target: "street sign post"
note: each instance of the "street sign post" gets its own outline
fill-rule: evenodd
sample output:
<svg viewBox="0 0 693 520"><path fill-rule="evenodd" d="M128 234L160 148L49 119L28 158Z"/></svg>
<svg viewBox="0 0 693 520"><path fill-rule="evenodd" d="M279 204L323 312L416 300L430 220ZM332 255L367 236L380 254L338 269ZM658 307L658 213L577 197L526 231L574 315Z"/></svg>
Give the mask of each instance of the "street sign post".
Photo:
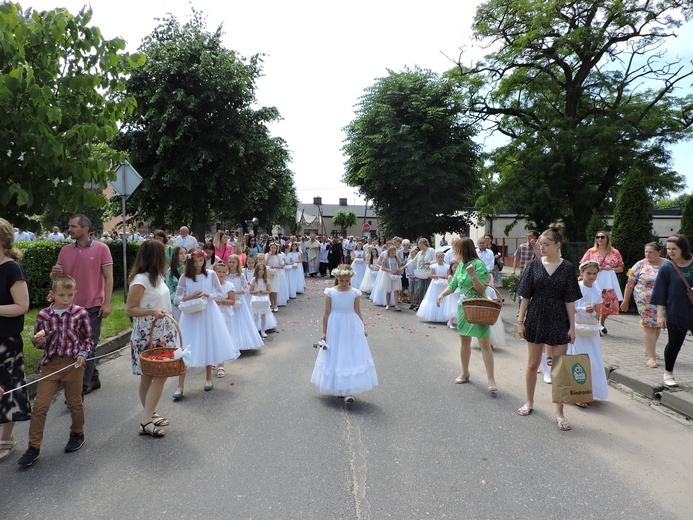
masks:
<svg viewBox="0 0 693 520"><path fill-rule="evenodd" d="M128 286L127 283L127 258L126 251L127 239L126 216L126 200L135 190L139 186L143 179L127 160L117 167L115 171L116 179L110 182L113 189L122 196L123 240L123 258L124 280L124 290L125 298L127 299Z"/></svg>

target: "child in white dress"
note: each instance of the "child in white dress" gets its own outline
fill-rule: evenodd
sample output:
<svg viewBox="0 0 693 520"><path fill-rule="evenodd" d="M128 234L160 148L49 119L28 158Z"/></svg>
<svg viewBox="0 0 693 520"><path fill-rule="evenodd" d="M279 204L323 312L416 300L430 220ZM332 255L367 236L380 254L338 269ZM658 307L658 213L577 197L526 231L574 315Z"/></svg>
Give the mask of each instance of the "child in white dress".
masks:
<svg viewBox="0 0 693 520"><path fill-rule="evenodd" d="M254 276L250 283L251 305L252 310L256 324L259 323L260 327L260 334L262 338L266 338L267 316L273 317L270 308L270 303L269 296L271 288L266 267L262 264L257 264L254 272Z"/></svg>
<svg viewBox="0 0 693 520"><path fill-rule="evenodd" d="M448 321L446 301L445 298L439 307L435 301L447 286L447 277L449 273L449 265L444 263L444 253L440 251L436 253L436 263L430 266L430 277L431 282L420 305L416 315L423 320L433 322L444 322ZM453 295L448 295L447 298Z"/></svg>
<svg viewBox="0 0 693 520"><path fill-rule="evenodd" d="M291 244L291 251L290 253L293 264L291 274L294 280L295 290L296 294L301 294L305 292L305 275L303 267L303 260L299 242L295 242Z"/></svg>
<svg viewBox="0 0 693 520"><path fill-rule="evenodd" d="M459 293L459 288L457 288L454 293L445 298L444 297L445 315L448 319L447 324L448 328L457 330L457 317ZM447 283L450 283L459 265L459 260L453 260L450 264L447 279Z"/></svg>
<svg viewBox="0 0 693 520"><path fill-rule="evenodd" d="M366 265L366 257L363 248L363 243L360 239L356 244L355 248L351 253L351 261L352 259L351 268L355 273L351 281L352 287L360 287L367 270Z"/></svg>
<svg viewBox="0 0 693 520"><path fill-rule="evenodd" d="M608 398L608 384L604 368L601 347L601 342L599 332L601 328L598 318L602 301L602 290L596 283L599 271L599 264L595 261L588 260L580 265L582 279L579 283L583 298L575 302L576 312L575 321L576 327L575 343L569 346L567 354L589 354L592 382L592 390L593 398L603 400ZM583 408L587 407L587 403L578 403L577 405Z"/></svg>
<svg viewBox="0 0 693 520"><path fill-rule="evenodd" d="M217 275L222 288L223 297L215 300L221 311L233 343L235 350L239 350L234 338L233 325L234 306L236 305L235 289L232 283L227 280L229 273L229 267L223 262L217 262L214 267L214 271ZM224 362L216 364L217 378L223 378L225 374Z"/></svg>
<svg viewBox="0 0 693 520"><path fill-rule="evenodd" d="M240 260L238 256L232 254L228 259L230 272L227 280L233 284L237 301L241 303L236 305L232 319L234 336L240 350L248 350L262 347L264 344L254 321L250 303L244 296L249 293L249 287L243 274L240 265Z"/></svg>
<svg viewBox="0 0 693 520"><path fill-rule="evenodd" d="M336 279L336 286L325 289L325 310L323 316L323 333L321 338L327 345L326 350L320 347L311 378L311 383L315 384L321 392L344 398L346 402L353 402L353 395L369 390L379 383L366 336L364 325L360 310L360 291L351 287L350 282L353 272L348 264L343 264L331 272Z"/></svg>
<svg viewBox="0 0 693 520"><path fill-rule="evenodd" d="M391 304L396 312L401 310L398 305L399 297L399 293L402 287L401 282L401 277L400 264L396 255L398 250L394 245L390 245L381 255L379 259L380 263L380 268L371 297L375 305L383 305L389 311Z"/></svg>
<svg viewBox="0 0 693 520"><path fill-rule="evenodd" d="M286 282L287 294L287 303L289 299L295 299L297 295L296 288L296 281L293 274L294 259L291 253L291 245L287 242L282 248L282 253L284 257L285 261L284 274Z"/></svg>
<svg viewBox="0 0 693 520"><path fill-rule="evenodd" d="M278 312L279 300L279 293L282 283L286 283L283 281L284 261L280 255L277 243L271 243L268 252L264 258L264 263L268 270L270 284L271 288L270 299L272 312Z"/></svg>
<svg viewBox="0 0 693 520"><path fill-rule="evenodd" d="M231 338L223 316L217 305L212 300L220 299L225 296L216 273L205 269L206 255L200 248L192 248L188 254L185 266L184 274L180 277L174 301L176 305L196 299L205 299L207 303L202 311L181 314L180 326L185 346L190 345L191 351L190 367L206 367L205 391L213 390L212 375L212 365L235 359L240 355ZM182 398L186 373L179 376L178 387L173 397L176 401Z"/></svg>
<svg viewBox="0 0 693 520"><path fill-rule="evenodd" d="M358 289L363 293L370 294L374 286L374 282L378 271L379 271L378 260L378 252L375 247L371 247L368 251L367 256L368 257L367 264L367 268L362 281Z"/></svg>

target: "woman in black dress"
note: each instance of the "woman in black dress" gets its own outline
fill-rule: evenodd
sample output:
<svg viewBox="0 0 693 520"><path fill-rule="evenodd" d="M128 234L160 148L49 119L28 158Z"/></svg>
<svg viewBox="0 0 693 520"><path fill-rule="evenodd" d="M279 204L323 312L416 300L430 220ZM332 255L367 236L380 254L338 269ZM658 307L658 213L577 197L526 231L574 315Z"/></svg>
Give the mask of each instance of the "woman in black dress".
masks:
<svg viewBox="0 0 693 520"><path fill-rule="evenodd" d="M533 411L537 373L544 345L551 346L554 367L561 355L566 354L567 344L575 341L575 302L582 297L574 267L571 263L561 258L559 253L563 242L562 234L557 226L552 226L539 237L539 247L543 256L530 262L524 272L517 292L522 298L518 320L518 334L528 342L528 362L526 376L526 386L527 402L516 412L523 417L529 415ZM556 403L556 420L561 431L571 430L563 414L564 403Z"/></svg>
<svg viewBox="0 0 693 520"><path fill-rule="evenodd" d="M14 237L14 228L5 220L0 217L0 387L4 392L8 392L24 384L23 342L21 338L24 322L24 315L29 309L29 296L26 279L23 269L17 261L21 256L21 252L13 247ZM11 392L0 396L0 462L10 456L16 444L12 437L15 422L29 420L31 411L27 389Z"/></svg>

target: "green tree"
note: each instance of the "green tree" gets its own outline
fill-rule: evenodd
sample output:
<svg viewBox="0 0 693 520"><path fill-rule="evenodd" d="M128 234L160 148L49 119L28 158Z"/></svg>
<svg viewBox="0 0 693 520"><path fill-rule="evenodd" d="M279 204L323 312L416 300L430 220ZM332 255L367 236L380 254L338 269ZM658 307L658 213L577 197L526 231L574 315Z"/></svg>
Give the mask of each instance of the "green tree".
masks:
<svg viewBox="0 0 693 520"><path fill-rule="evenodd" d="M685 193L672 198L665 197L656 199L654 206L655 209L665 209L677 207L684 206L685 202L689 199L690 195Z"/></svg>
<svg viewBox="0 0 693 520"><path fill-rule="evenodd" d="M460 98L454 83L430 71L417 69L397 73L390 71L388 76L378 79L360 99L356 117L346 128L346 143L343 149L347 157L344 180L348 185L358 187L361 194L371 200L383 226L390 232L410 236L428 236L435 232L458 231L469 223L469 216L464 210L472 205L481 186L477 173L479 158L478 146L472 141L473 130L461 116Z"/></svg>
<svg viewBox="0 0 693 520"><path fill-rule="evenodd" d="M86 8L74 16L63 8L40 12L30 9L22 13L19 3L3 2L0 6L0 144L0 211L17 225L26 222L27 216L43 214L45 210L74 212L88 206L102 205L105 201L99 190L84 189L86 185L105 189L106 181L112 176L111 167L122 160L123 155L106 144L118 131L119 124L134 107L133 98L123 94L125 83L124 71L129 67L140 65L145 60L141 54L124 54L125 42L121 39L105 40L97 27L90 26L92 11Z"/></svg>
<svg viewBox="0 0 693 520"><path fill-rule="evenodd" d="M688 196L683 205L683 209L682 213L680 233L685 234L689 241L693 241L693 196Z"/></svg>
<svg viewBox="0 0 693 520"><path fill-rule="evenodd" d="M239 222L257 217L265 228L271 228L274 220L286 219L287 206L295 204L291 219L295 219L296 198L292 175L287 166L289 155L283 140L269 136L267 124L280 118L276 108L255 107L255 82L261 74L260 57L256 55L247 60L222 45L222 27L209 33L202 15L193 10L191 20L182 25L174 16L167 16L144 41L140 49L147 57L146 65L133 71L127 85L138 105L118 139L118 144L127 150L131 162L143 177L143 182L133 195L129 212L137 211L142 217L174 227L187 223L196 236L202 236L212 221Z"/></svg>
<svg viewBox="0 0 693 520"><path fill-rule="evenodd" d="M682 176L671 170L668 146L691 135L693 95L678 96L678 88L691 79L691 64L667 55L663 47L692 11L690 0L595 0L554 1L536 0L489 0L479 6L473 23L475 37L491 50L484 58L468 67L461 64L452 75L459 78L469 113L491 131L507 136L509 142L492 152L489 163L497 181L479 202L481 211L492 205L517 208L541 229L552 220L563 219L570 237L582 236L592 213L609 211L627 172L639 165L648 165L643 181L654 197L682 187Z"/></svg>
<svg viewBox="0 0 693 520"><path fill-rule="evenodd" d="M611 235L612 243L620 252L625 265L625 272L619 275L621 282L625 282L627 270L637 261L643 258L644 244L657 240L652 231L652 215L653 203L641 170L633 169L628 174L618 194L614 214L614 223Z"/></svg>
<svg viewBox="0 0 693 520"><path fill-rule="evenodd" d="M347 227L348 228L356 225L358 217L355 212L351 211L337 210L332 218L332 224L341 228L342 232L342 236L345 236Z"/></svg>

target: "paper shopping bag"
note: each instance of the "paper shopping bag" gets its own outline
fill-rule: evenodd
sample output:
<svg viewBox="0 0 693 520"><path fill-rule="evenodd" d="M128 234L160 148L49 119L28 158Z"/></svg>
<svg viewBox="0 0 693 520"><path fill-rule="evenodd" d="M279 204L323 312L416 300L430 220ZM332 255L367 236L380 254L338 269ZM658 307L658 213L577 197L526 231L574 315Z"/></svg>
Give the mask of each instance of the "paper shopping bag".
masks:
<svg viewBox="0 0 693 520"><path fill-rule="evenodd" d="M552 401L555 403L584 403L593 401L592 384L589 355L585 354L577 354L575 355L563 355L554 364L552 372Z"/></svg>

